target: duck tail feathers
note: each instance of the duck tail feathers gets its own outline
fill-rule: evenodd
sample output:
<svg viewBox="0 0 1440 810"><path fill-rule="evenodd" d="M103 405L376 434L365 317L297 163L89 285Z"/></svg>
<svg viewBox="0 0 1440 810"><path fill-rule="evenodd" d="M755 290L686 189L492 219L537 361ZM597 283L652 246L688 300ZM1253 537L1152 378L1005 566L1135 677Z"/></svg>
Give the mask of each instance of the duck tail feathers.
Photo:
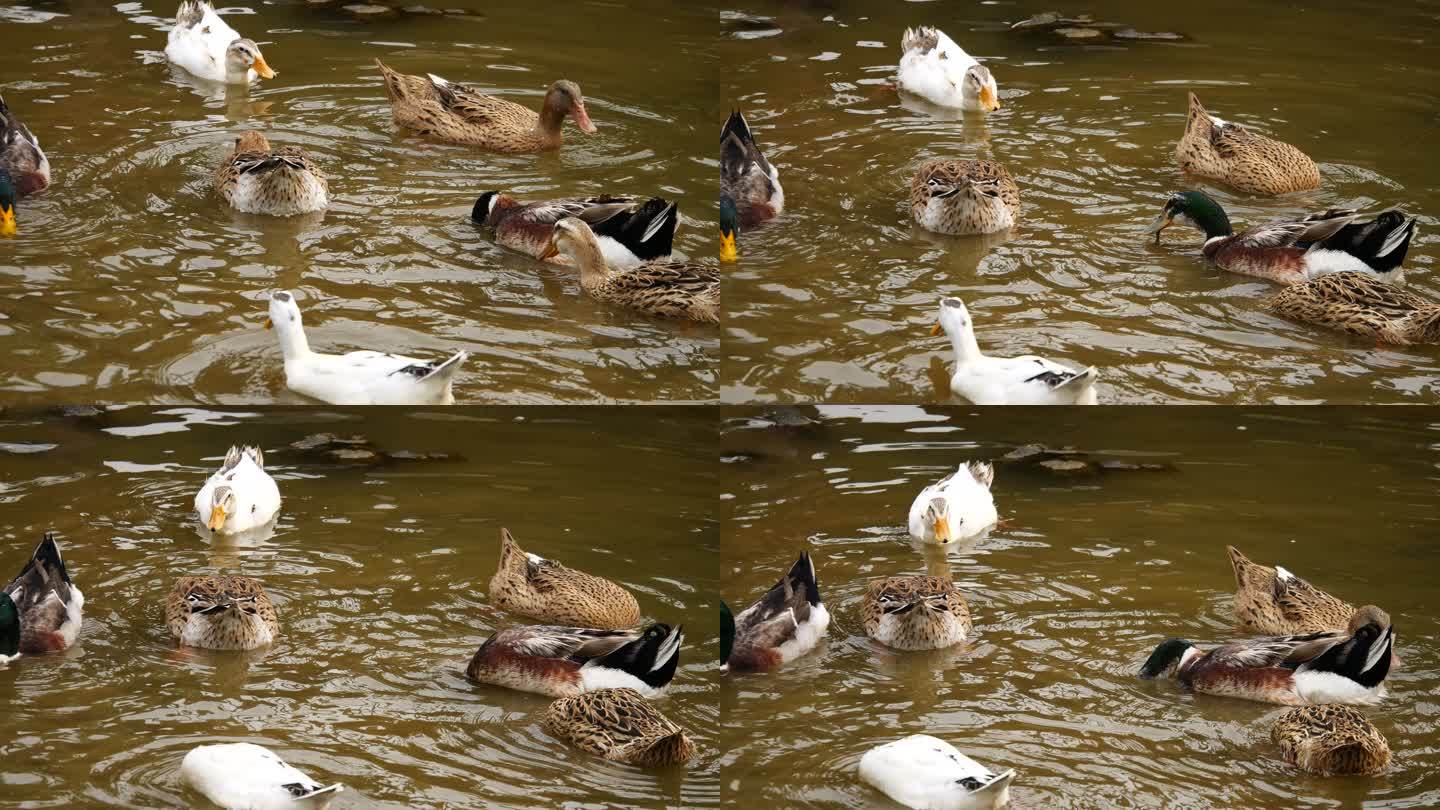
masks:
<svg viewBox="0 0 1440 810"><path fill-rule="evenodd" d="M682 729L677 729L673 733L655 740L638 748L635 753L637 759L647 762L659 764L666 764L684 762L693 752L693 744Z"/></svg>
<svg viewBox="0 0 1440 810"><path fill-rule="evenodd" d="M1068 386L1084 386L1093 383L1098 377L1098 369L1092 366L1076 372L1073 375L1054 386L1057 389L1064 388Z"/></svg>
<svg viewBox="0 0 1440 810"><path fill-rule="evenodd" d="M722 143L729 137L733 135L743 144L753 143L753 139L746 120L740 110L733 110L723 127L720 139Z"/></svg>
<svg viewBox="0 0 1440 810"><path fill-rule="evenodd" d="M997 796L1001 792L1007 790L1015 775L1014 769L1009 769L996 775L989 781L984 783L969 795L973 796Z"/></svg>
<svg viewBox="0 0 1440 810"><path fill-rule="evenodd" d="M422 381L442 381L447 382L452 379L462 363L468 358L468 352L462 350L457 352L445 361L433 367L429 374L423 376Z"/></svg>
<svg viewBox="0 0 1440 810"><path fill-rule="evenodd" d="M331 797L343 791L343 786L340 782L326 787L319 787L296 795L295 790L305 791L304 785L285 785L284 787L293 793L295 803L313 803L317 799L322 799L326 801Z"/></svg>
<svg viewBox="0 0 1440 810"><path fill-rule="evenodd" d="M939 35L937 29L927 26L920 26L912 28L907 28L902 36L901 45L902 55L913 50L918 50L924 54L938 45Z"/></svg>
<svg viewBox="0 0 1440 810"><path fill-rule="evenodd" d="M804 587L806 600L812 606L818 605L822 602L819 590L813 563L808 552L802 552L788 573L786 579L794 582L797 587Z"/></svg>
<svg viewBox="0 0 1440 810"><path fill-rule="evenodd" d="M1376 254L1376 259L1385 259L1393 262L1393 267L1403 263L1409 244L1414 235L1417 225L1417 219L1413 217L1406 219L1399 212L1389 211L1381 215L1378 221L1387 224L1393 221L1398 221L1389 231Z"/></svg>
<svg viewBox="0 0 1440 810"><path fill-rule="evenodd" d="M36 548L32 556L32 563L43 571L57 575L62 582L69 585L70 581L61 553L53 533L47 531L42 540Z"/></svg>

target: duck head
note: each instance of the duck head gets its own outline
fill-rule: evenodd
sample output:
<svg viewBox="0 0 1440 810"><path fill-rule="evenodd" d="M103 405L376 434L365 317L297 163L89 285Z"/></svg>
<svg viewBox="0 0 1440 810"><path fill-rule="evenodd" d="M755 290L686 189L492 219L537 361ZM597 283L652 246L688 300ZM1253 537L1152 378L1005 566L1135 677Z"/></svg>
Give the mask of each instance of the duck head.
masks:
<svg viewBox="0 0 1440 810"><path fill-rule="evenodd" d="M18 608L8 593L0 590L0 659L17 656L18 652L21 634L21 628Z"/></svg>
<svg viewBox="0 0 1440 810"><path fill-rule="evenodd" d="M1155 235L1156 244L1160 241L1160 232L1178 222L1192 227L1204 233L1207 239L1233 235L1233 229L1226 213L1221 205L1206 193L1199 191L1176 192L1168 198L1162 211L1152 223L1148 230Z"/></svg>
<svg viewBox="0 0 1440 810"><path fill-rule="evenodd" d="M247 83L248 73L252 68L261 77L269 79L277 75L266 62L257 44L252 39L240 38L231 42L226 50L226 66L227 82L234 84Z"/></svg>
<svg viewBox="0 0 1440 810"><path fill-rule="evenodd" d="M720 240L719 260L723 262L732 262L738 260L738 250L736 241L740 231L740 219L736 205L732 197L727 194L721 194L719 212Z"/></svg>
<svg viewBox="0 0 1440 810"><path fill-rule="evenodd" d="M1192 643L1182 639L1169 639L1160 643L1155 649L1140 670L1139 677L1143 679L1172 678L1184 664L1192 652L1199 652Z"/></svg>
<svg viewBox="0 0 1440 810"><path fill-rule="evenodd" d="M236 497L232 488L227 486L217 486L212 494L212 501L209 515L205 516L207 528L213 532L222 528L229 516L234 514L236 510Z"/></svg>
<svg viewBox="0 0 1440 810"><path fill-rule="evenodd" d="M498 191L488 191L481 194L472 209L472 220L480 225L488 227L494 227L498 221L502 212L517 205L517 201L511 196Z"/></svg>
<svg viewBox="0 0 1440 810"><path fill-rule="evenodd" d="M584 275L599 270L602 274L605 270L604 257L594 233L584 221L575 217L567 217L558 221L553 228L548 246L539 258L545 260L563 254L577 265Z"/></svg>
<svg viewBox="0 0 1440 810"><path fill-rule="evenodd" d="M933 498L926 508L925 515L926 522L932 529L937 543L948 544L955 539L956 534L953 530L950 522L949 503L945 498ZM963 524L963 517L959 520Z"/></svg>
<svg viewBox="0 0 1440 810"><path fill-rule="evenodd" d="M305 337L300 310L292 293L285 291L276 291L272 293L268 309L268 319L264 328L276 330L282 350L287 357L294 353L308 351L308 343Z"/></svg>
<svg viewBox="0 0 1440 810"><path fill-rule="evenodd" d="M18 232L15 207L18 194L10 173L6 170L0 167L0 237L14 237Z"/></svg>
<svg viewBox="0 0 1440 810"><path fill-rule="evenodd" d="M1002 106L998 96L998 86L990 71L984 65L976 64L967 71L963 80L962 95L962 100L968 101L976 108L986 112L998 110Z"/></svg>
<svg viewBox="0 0 1440 810"><path fill-rule="evenodd" d="M580 88L574 82L567 80L559 80L552 85L545 97L543 106L546 113L543 117L554 121L557 126L562 119L568 115L582 131L588 134L593 134L598 130L588 115Z"/></svg>

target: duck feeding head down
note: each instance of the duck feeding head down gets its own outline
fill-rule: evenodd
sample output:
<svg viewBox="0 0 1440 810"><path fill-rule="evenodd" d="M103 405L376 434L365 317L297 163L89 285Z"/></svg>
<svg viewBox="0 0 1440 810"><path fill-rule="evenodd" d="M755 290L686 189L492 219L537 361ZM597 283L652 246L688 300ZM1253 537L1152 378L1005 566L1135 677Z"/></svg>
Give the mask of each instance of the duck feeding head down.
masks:
<svg viewBox="0 0 1440 810"><path fill-rule="evenodd" d="M1233 235L1234 231L1226 213L1219 203L1202 191L1186 191L1173 194L1168 198L1162 211L1152 223L1148 230L1155 235L1155 242L1159 244L1161 232L1177 222L1194 228L1205 234L1206 240Z"/></svg>
<svg viewBox="0 0 1440 810"><path fill-rule="evenodd" d="M580 88L574 82L567 80L559 80L554 83L546 94L541 115L541 127L549 131L557 130L564 117L568 115L582 131L588 134L593 134L598 130L588 115Z"/></svg>
<svg viewBox="0 0 1440 810"><path fill-rule="evenodd" d="M0 237L14 237L18 232L15 209L16 200L18 195L11 176L7 170L0 168Z"/></svg>
<svg viewBox="0 0 1440 810"><path fill-rule="evenodd" d="M539 258L545 260L561 255L567 256L585 275L598 270L603 273L606 269L603 252L591 228L581 219L574 217L567 217L558 221L553 228L549 244Z"/></svg>
<svg viewBox="0 0 1440 810"><path fill-rule="evenodd" d="M252 68L259 76L267 79L274 78L277 74L267 63L258 45L252 39L243 38L232 41L226 48L225 56L227 81L233 84L248 83L249 72Z"/></svg>

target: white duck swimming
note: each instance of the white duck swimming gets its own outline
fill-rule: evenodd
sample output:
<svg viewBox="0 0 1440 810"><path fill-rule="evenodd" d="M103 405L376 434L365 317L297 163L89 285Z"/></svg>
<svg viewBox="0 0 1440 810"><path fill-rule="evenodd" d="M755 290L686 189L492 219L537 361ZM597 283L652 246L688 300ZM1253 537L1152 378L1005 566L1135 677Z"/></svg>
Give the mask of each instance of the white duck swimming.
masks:
<svg viewBox="0 0 1440 810"><path fill-rule="evenodd" d="M337 405L453 405L452 379L469 354L461 350L439 364L400 355L364 350L335 355L313 352L309 347L298 306L290 292L278 291L271 295L267 328L275 328L283 355L287 386L298 393Z"/></svg>
<svg viewBox="0 0 1440 810"><path fill-rule="evenodd" d="M1005 806L1009 800L1009 785L1015 774L1012 769L996 774L968 757L943 740L929 735L917 734L876 747L865 754L859 764L859 777L883 792L893 800L916 810L983 810Z"/></svg>
<svg viewBox="0 0 1440 810"><path fill-rule="evenodd" d="M911 536L923 542L945 545L978 535L996 523L998 516L991 491L994 475L993 466L983 462L968 462L960 465L956 472L939 481L924 488L915 499L909 511L908 525Z"/></svg>
<svg viewBox="0 0 1440 810"><path fill-rule="evenodd" d="M969 55L943 32L933 27L920 27L906 30L902 38L902 56L899 66L898 86L903 90L922 97L939 106L989 112L1000 108L997 85L989 70Z"/></svg>
<svg viewBox="0 0 1440 810"><path fill-rule="evenodd" d="M275 481L264 469L262 451L257 447L242 447L232 446L227 453L220 469L211 475L195 498L194 504L197 515L210 531L220 534L236 534L268 524L278 514L281 504L279 489Z"/></svg>
<svg viewBox="0 0 1440 810"><path fill-rule="evenodd" d="M1094 367L1076 370L1047 359L1029 355L1011 358L988 357L982 354L975 336L973 323L964 304L958 297L941 298L938 322L931 334L939 334L942 330L949 336L956 355L956 365L950 383L951 391L978 405L1097 405L1095 386L1098 373Z"/></svg>
<svg viewBox="0 0 1440 810"><path fill-rule="evenodd" d="M202 79L230 84L250 84L258 76L269 79L277 75L266 62L257 44L251 39L243 38L221 18L207 0L183 0L177 12L176 23L169 33L165 54L170 61Z"/></svg>
<svg viewBox="0 0 1440 810"><path fill-rule="evenodd" d="M341 784L322 786L263 747L248 742L199 746L186 754L181 767L182 779L212 802L227 810L321 810L344 788Z"/></svg>

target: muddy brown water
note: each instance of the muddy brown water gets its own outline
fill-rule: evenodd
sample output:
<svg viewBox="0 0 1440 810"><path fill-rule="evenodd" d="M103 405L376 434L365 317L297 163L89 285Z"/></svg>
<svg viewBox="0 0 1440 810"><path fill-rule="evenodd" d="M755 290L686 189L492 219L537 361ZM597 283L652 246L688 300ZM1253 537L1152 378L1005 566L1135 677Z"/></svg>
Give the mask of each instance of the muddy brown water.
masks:
<svg viewBox="0 0 1440 810"><path fill-rule="evenodd" d="M1015 807L1430 807L1440 803L1440 713L1435 590L1437 519L1433 495L1440 478L1440 425L1424 413L1189 411L1183 432L1161 408L1126 409L1123 420L1095 418L1093 408L1054 412L825 406L823 425L782 430L760 427L752 410L732 408L724 437L722 595L737 611L771 586L802 549L810 550L832 622L822 647L775 673L726 678L720 694L725 723L722 771L731 807L898 808L855 775L860 757L873 746L916 732L940 736L986 765L1015 768L1012 796ZM1182 692L1176 683L1140 681L1135 673L1159 640L1178 636L1206 646L1236 637L1227 543L1272 566L1277 563L1354 603L1375 602L1393 615L1403 667L1388 679L1389 698L1365 712L1387 737L1395 755L1389 772L1371 779L1303 776L1284 764L1267 735L1280 706ZM1087 462L1161 468L1061 475L1033 465L998 461L993 492L1002 522L986 536L943 557L912 547L904 524L914 494L967 459L999 459L1019 446L1035 443L1076 449ZM964 646L939 652L897 653L867 639L859 621L860 596L871 578L949 569L968 600L978 633Z"/></svg>
<svg viewBox="0 0 1440 810"><path fill-rule="evenodd" d="M1435 403L1440 397L1440 352L1434 347L1386 348L1266 314L1260 305L1275 289L1269 282L1220 272L1202 262L1200 233L1173 228L1158 247L1143 232L1171 190L1198 186L1216 195L1238 226L1342 205L1374 212L1397 206L1421 221L1407 261L1412 289L1438 300L1436 215L1440 210L1440 168L1425 149L1440 122L1440 17L1432 4L1397 6L1373 1L1293 7L1228 1L1191 5L1105 0L1066 8L1149 32L1180 32L1184 41L1074 45L1050 36L1010 32L1007 25L1051 8L1049 4L832 2L751 2L728 5L721 24L722 98L745 111L761 145L781 172L788 213L742 237L740 265L727 276L722 396L726 401L891 402L951 401L945 375L952 358L948 342L928 335L940 296L959 295L970 305L983 351L1003 355L1034 353L1101 369L1101 403ZM1324 178L1321 189L1270 200L1181 176L1173 155L1193 88L1214 113L1297 145L1315 159ZM929 234L912 225L907 182L919 162L935 157L995 159L1007 165L1022 189L1022 223L1004 236L952 237ZM892 85L905 26L935 23L993 70L1005 108L985 118L950 113L897 93Z"/></svg>
<svg viewBox="0 0 1440 810"><path fill-rule="evenodd" d="M583 797L586 807L705 807L719 803L715 598L719 531L715 519L715 420L699 409L549 409L529 417L508 410L340 412L307 410L221 411L188 408L167 411L125 410L99 420L11 414L0 423L0 562L8 582L47 529L58 533L71 577L86 595L84 627L76 647L60 655L23 657L0 670L4 762L0 804L9 807L201 807L209 804L178 781L181 759L198 744L246 741L267 745L314 778L347 785L334 808L558 807ZM687 767L649 770L608 762L559 743L538 726L549 698L470 683L463 670L480 642L498 628L533 622L498 611L486 600L503 525L529 550L619 582L636 594L645 620L685 625L680 671L658 707L691 732L701 751ZM177 649L164 626L164 598L177 576L219 571L260 577L278 607L282 635L269 650L254 654ZM193 496L233 441L262 445L285 500L272 536L245 546L212 541L193 518ZM290 444L322 432L368 438L368 445L343 448L361 461L295 451Z"/></svg>
<svg viewBox="0 0 1440 810"><path fill-rule="evenodd" d="M458 401L485 403L709 400L715 397L720 333L716 328L663 322L601 305L583 295L573 272L500 249L468 219L479 193L500 188L531 198L613 193L663 196L678 201L683 221L675 244L680 254L703 259L714 255L714 162L697 157L713 152L715 14L682 5L633 3L623 15L609 2L567 3L563 14L463 0L447 0L436 8L468 8L466 15L407 14L359 22L339 7L299 2L245 4L224 12L234 28L258 41L278 77L227 98L165 63L163 52L176 4L33 3L1 8L0 92L47 149L55 179L49 193L20 202L20 236L0 243L0 351L7 359L0 396L6 402L314 403L284 389L278 344L262 327L271 290L297 291L313 349L331 352L370 348L432 358L464 348L472 355L454 385ZM395 129L374 59L409 73L431 72L533 106L556 78L579 82L599 133L589 138L567 123L565 147L556 154L506 156L432 142ZM275 143L305 147L329 176L332 204L323 215L283 219L235 213L214 197L211 174L239 131L264 130ZM644 43L687 55L683 70L666 61L615 57Z"/></svg>

